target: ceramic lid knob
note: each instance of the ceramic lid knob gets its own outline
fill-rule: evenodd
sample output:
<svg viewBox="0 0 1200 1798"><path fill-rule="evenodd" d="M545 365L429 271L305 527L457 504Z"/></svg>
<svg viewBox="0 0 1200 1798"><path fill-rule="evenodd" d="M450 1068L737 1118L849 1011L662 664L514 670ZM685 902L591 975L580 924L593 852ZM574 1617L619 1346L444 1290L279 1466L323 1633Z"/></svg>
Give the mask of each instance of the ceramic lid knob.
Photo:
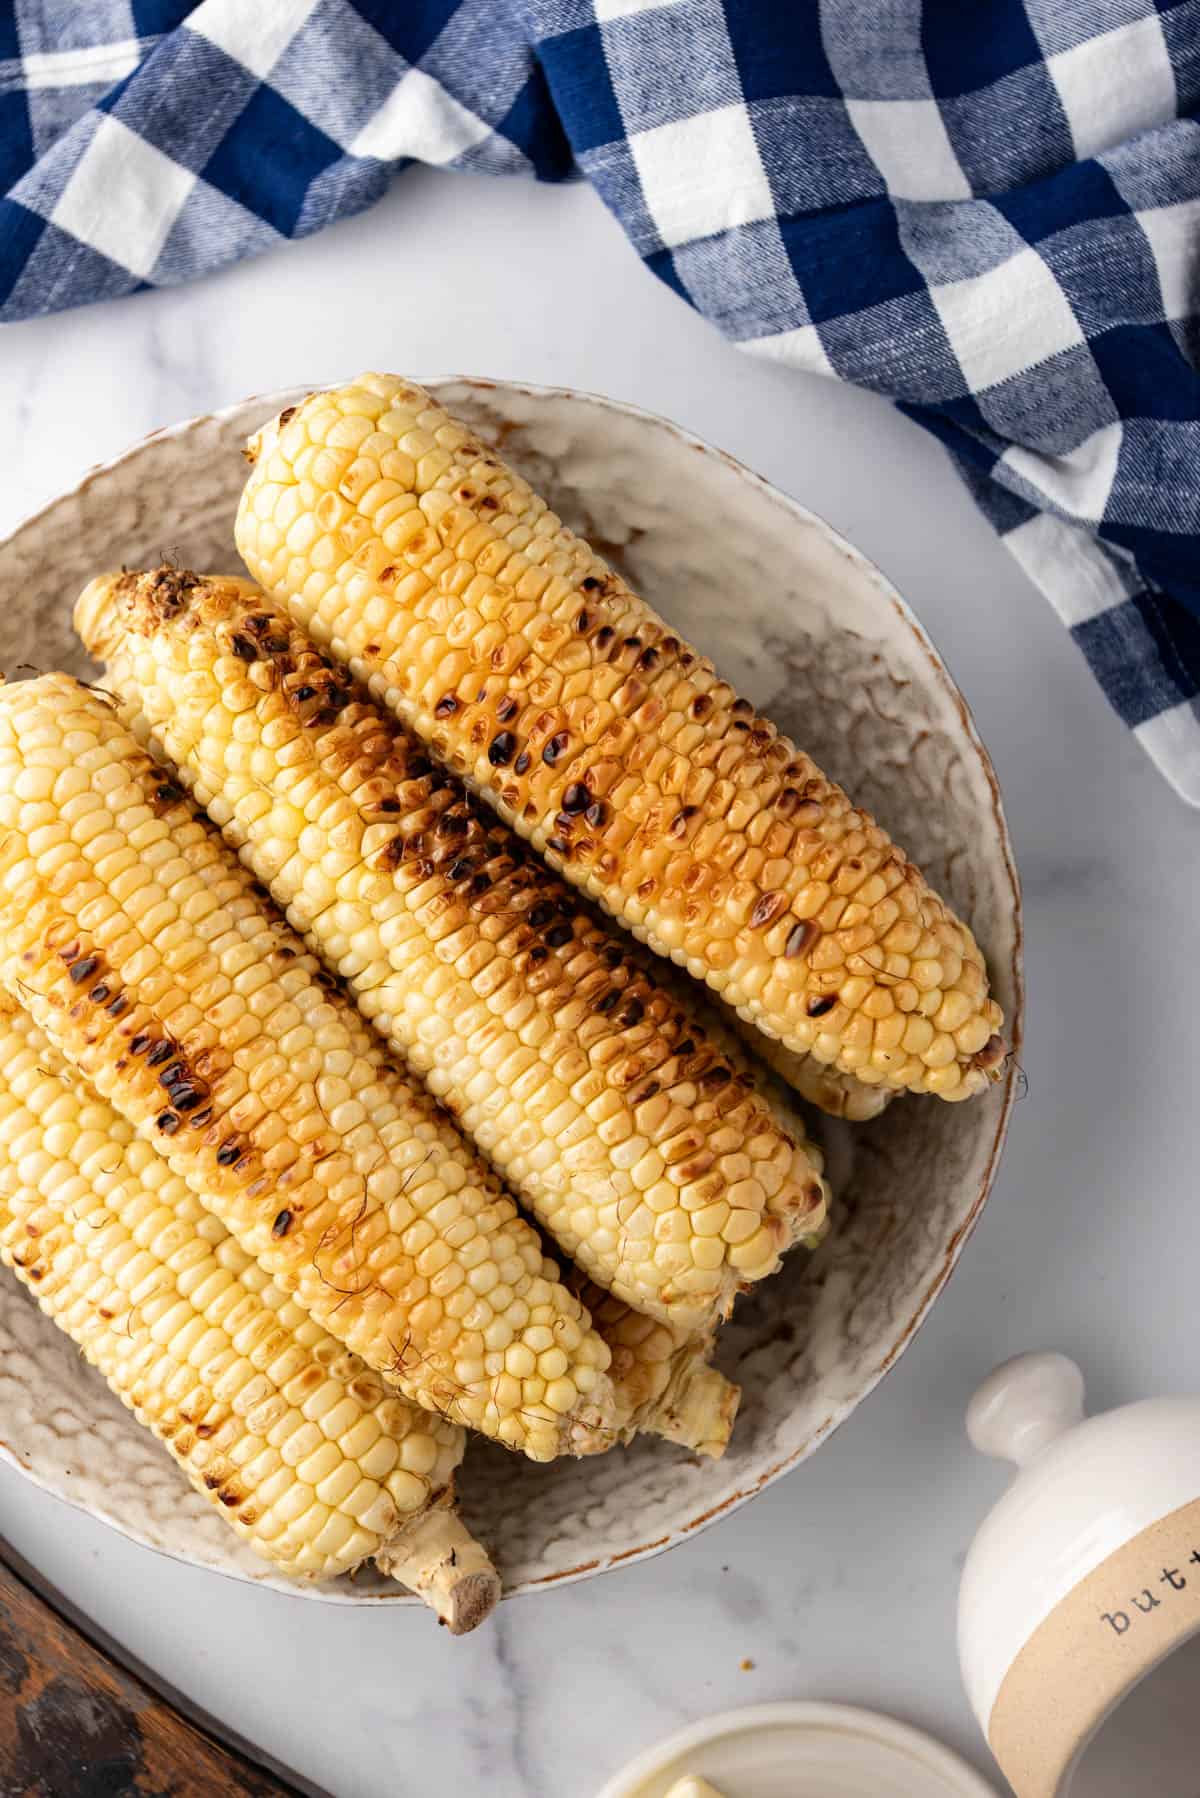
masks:
<svg viewBox="0 0 1200 1798"><path fill-rule="evenodd" d="M967 1410L967 1429L973 1446L983 1454L1023 1466L1049 1443L1084 1421L1084 1383L1081 1371L1073 1361L1060 1353L1046 1352L1021 1355L999 1366L977 1390Z"/></svg>

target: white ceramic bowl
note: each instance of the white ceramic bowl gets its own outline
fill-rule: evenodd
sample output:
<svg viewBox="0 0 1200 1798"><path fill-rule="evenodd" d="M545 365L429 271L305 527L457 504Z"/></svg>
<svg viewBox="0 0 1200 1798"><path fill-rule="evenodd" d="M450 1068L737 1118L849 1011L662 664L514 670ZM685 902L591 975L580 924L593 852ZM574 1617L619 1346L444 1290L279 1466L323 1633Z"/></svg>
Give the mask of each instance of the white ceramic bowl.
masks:
<svg viewBox="0 0 1200 1798"><path fill-rule="evenodd" d="M964 702L916 619L884 578L827 525L731 459L654 416L591 395L451 378L427 385L510 458L665 615L880 818L975 928L1016 1046L1021 1026L1020 899L996 778ZM481 1444L469 1453L461 1481L465 1516L494 1549L510 1593L586 1576L661 1551L738 1506L812 1453L898 1358L945 1282L983 1205L998 1161L1013 1096L1015 1063L988 1096L954 1107L929 1099L902 1101L871 1125L839 1130L830 1147L837 1202L834 1236L813 1262L797 1252L779 1276L743 1302L723 1336L720 1361L745 1392L733 1442L721 1463L701 1462L652 1438L604 1457L540 1468ZM0 668L89 669L70 629L71 604L85 581L101 569L173 559L209 571L236 568L231 525L245 467L238 450L251 430L298 395L280 392L160 431L90 475L0 543ZM291 1586L244 1549L7 1275L0 1283L0 1452L38 1484L155 1549L239 1577L336 1602L406 1601L368 1578L321 1588Z"/></svg>

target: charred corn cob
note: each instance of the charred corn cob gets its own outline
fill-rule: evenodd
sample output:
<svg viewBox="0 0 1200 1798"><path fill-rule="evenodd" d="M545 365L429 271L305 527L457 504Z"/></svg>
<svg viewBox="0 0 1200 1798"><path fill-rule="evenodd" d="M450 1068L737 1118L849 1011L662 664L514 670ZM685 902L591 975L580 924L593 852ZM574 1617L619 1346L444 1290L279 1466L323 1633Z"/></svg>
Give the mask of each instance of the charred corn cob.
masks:
<svg viewBox="0 0 1200 1798"><path fill-rule="evenodd" d="M692 1008L655 985L653 958L599 924L563 884L384 714L359 699L344 673L247 583L165 570L93 581L76 606L76 621L137 733L149 736L324 960L348 981L360 1007L452 1112L565 1251L617 1297L685 1331L708 1326L741 1286L772 1271L791 1242L815 1229L826 1195L802 1134L786 1134L735 1066L711 1044Z"/></svg>
<svg viewBox="0 0 1200 1798"><path fill-rule="evenodd" d="M145 755L107 703L64 675L52 675L0 691L0 982L29 1009L63 1053L166 1157L252 1256L320 1323L416 1401L539 1459L602 1445L611 1410L606 1351L575 1298L543 1275L541 1242L427 1094L396 1072L354 1009L316 965L172 780Z"/></svg>
<svg viewBox="0 0 1200 1798"><path fill-rule="evenodd" d="M403 1582L419 1589L457 1633L482 1620L498 1598L499 1583L485 1553L444 1505L466 1443L463 1430L399 1397L283 1294L148 1143L66 1064L29 1016L5 995L0 996L0 1256L135 1415L162 1440L192 1483L249 1546L298 1580L332 1579L373 1556Z"/></svg>
<svg viewBox="0 0 1200 1798"><path fill-rule="evenodd" d="M553 863L647 942L705 980L747 1019L794 1051L887 1086L959 1099L984 1089L1004 1056L1000 1009L989 997L983 959L972 937L887 835L660 619L500 461L415 385L372 373L337 391L312 395L257 434L247 452L254 464L237 519L237 544L254 577L477 790Z"/></svg>

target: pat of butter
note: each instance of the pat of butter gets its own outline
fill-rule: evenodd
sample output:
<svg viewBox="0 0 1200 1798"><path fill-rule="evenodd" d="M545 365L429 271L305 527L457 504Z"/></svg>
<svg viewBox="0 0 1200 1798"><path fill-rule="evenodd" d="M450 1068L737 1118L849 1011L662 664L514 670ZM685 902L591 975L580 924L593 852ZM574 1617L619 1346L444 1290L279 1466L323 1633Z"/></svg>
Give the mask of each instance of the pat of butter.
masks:
<svg viewBox="0 0 1200 1798"><path fill-rule="evenodd" d="M702 1778L695 1776L685 1776L674 1784L666 1794L666 1798L723 1798L715 1787Z"/></svg>

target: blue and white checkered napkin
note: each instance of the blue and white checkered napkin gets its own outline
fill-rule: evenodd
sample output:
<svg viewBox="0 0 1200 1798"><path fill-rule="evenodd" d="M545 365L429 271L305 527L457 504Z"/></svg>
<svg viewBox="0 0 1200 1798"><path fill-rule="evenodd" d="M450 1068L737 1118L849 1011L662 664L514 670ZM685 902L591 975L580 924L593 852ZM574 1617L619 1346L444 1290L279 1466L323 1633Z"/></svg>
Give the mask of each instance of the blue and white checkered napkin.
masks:
<svg viewBox="0 0 1200 1798"><path fill-rule="evenodd" d="M942 439L1010 548L1059 610L1114 707L1185 799L1200 797L1200 0L508 0L91 0L16 0L0 9L0 319L14 319L193 276L371 205L395 170L413 160L498 174L591 179L653 271L748 351L878 390Z"/></svg>

